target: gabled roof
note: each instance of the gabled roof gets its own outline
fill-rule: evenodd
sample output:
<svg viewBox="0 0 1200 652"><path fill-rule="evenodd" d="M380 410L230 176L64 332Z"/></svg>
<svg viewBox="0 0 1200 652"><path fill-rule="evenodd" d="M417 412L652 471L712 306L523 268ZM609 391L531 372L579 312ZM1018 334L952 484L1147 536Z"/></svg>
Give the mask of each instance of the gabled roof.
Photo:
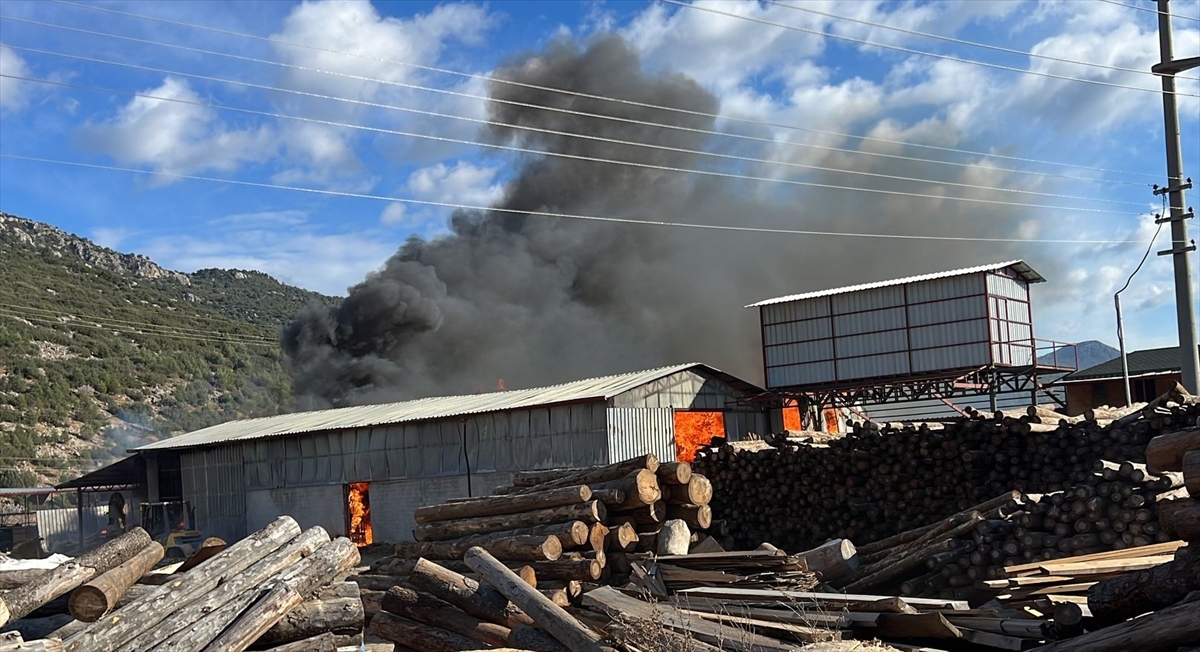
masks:
<svg viewBox="0 0 1200 652"><path fill-rule="evenodd" d="M749 308L773 304L815 298L905 284L1010 268L1028 283L1038 283L1047 280L1021 260L1011 261L942 272L844 287L785 296L764 300L744 307Z"/></svg>
<svg viewBox="0 0 1200 652"><path fill-rule="evenodd" d="M379 426L533 407L545 405L609 399L640 386L683 371L696 370L717 377L734 387L750 393L762 393L761 389L736 377L700 363L688 363L641 371L581 380L552 386L470 395L425 398L393 403L347 407L287 414L227 422L136 448L131 451L168 450L312 432Z"/></svg>
<svg viewBox="0 0 1200 652"><path fill-rule="evenodd" d="M1181 362L1178 347L1165 347L1127 353L1127 360L1130 377L1165 374L1181 371ZM1118 357L1086 369L1079 370L1060 379L1056 384L1063 384L1123 377L1121 358Z"/></svg>

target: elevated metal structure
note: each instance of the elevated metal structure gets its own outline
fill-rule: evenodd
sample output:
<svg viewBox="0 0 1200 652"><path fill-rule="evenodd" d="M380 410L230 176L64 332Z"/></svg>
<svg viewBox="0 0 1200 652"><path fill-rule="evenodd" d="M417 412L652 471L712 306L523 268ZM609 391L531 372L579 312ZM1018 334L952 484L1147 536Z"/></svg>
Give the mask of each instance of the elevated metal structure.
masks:
<svg viewBox="0 0 1200 652"><path fill-rule="evenodd" d="M774 398L827 407L843 407L936 399L950 404L955 397L989 396L1026 391L1033 397L1046 390L1038 378L1073 371L1077 366L1074 345L1035 339L1029 285L1046 280L1023 261L1011 261L933 274L786 296L750 305L760 311L766 387Z"/></svg>

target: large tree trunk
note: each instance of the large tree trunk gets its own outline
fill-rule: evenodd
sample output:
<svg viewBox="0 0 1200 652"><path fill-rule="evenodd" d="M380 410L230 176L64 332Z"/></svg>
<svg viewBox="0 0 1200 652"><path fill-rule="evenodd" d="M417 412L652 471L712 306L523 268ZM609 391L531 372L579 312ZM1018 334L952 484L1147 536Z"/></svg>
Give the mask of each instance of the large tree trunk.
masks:
<svg viewBox="0 0 1200 652"><path fill-rule="evenodd" d="M263 652L337 652L337 635L327 632L303 640L299 640L273 647Z"/></svg>
<svg viewBox="0 0 1200 652"><path fill-rule="evenodd" d="M491 496L450 503L421 507L414 512L414 520L419 524L457 519L522 513L534 510L585 503L592 499L592 489L586 485L572 486L519 495Z"/></svg>
<svg viewBox="0 0 1200 652"><path fill-rule="evenodd" d="M165 551L160 543L152 541L134 556L123 563L94 578L88 583L75 589L71 594L69 602L69 609L72 616L83 622L93 622L114 608L126 591L136 583L138 579L150 570L163 558Z"/></svg>
<svg viewBox="0 0 1200 652"><path fill-rule="evenodd" d="M1147 446L1146 451L1146 466L1151 473L1158 474L1165 471L1181 471L1183 467L1183 457L1190 450L1200 450L1200 428L1193 428L1159 435L1153 438Z"/></svg>
<svg viewBox="0 0 1200 652"><path fill-rule="evenodd" d="M562 559L552 562L536 562L529 564L536 573L538 578L550 580L569 580L594 581L600 579L604 565L601 561L594 559L583 559L577 560Z"/></svg>
<svg viewBox="0 0 1200 652"><path fill-rule="evenodd" d="M578 520L587 523L603 522L607 513L604 505L598 501L589 502L532 511L517 514L493 516L429 523L418 526L414 532L417 541L435 541L496 532L518 528L568 522Z"/></svg>
<svg viewBox="0 0 1200 652"><path fill-rule="evenodd" d="M1200 601L1181 603L1129 621L1037 648L1038 652L1126 652L1135 650L1139 652L1171 652L1200 640Z"/></svg>
<svg viewBox="0 0 1200 652"><path fill-rule="evenodd" d="M796 555L805 561L809 571L820 574L822 581L834 580L851 575L859 569L859 563L857 552L852 542L846 539L833 539L811 550Z"/></svg>
<svg viewBox="0 0 1200 652"><path fill-rule="evenodd" d="M667 485L663 486L664 500L670 504L682 505L686 504L699 505L707 505L711 501L713 493L711 482L704 475L693 474L685 485Z"/></svg>
<svg viewBox="0 0 1200 652"><path fill-rule="evenodd" d="M627 510L652 504L662 498L662 493L659 486L657 477L654 472L644 468L632 472L622 478L596 485L597 490L618 490L624 493L625 501L618 505L611 505L613 510Z"/></svg>
<svg viewBox="0 0 1200 652"><path fill-rule="evenodd" d="M393 587L384 595L381 605L384 611L460 634L494 647L506 646L509 628L471 616L431 596L403 587Z"/></svg>
<svg viewBox="0 0 1200 652"><path fill-rule="evenodd" d="M461 558L469 548L476 546L482 547L499 558L509 561L555 561L561 557L563 550L561 541L556 536L540 535L509 537L511 536L483 535L450 541L406 542L396 544L395 553L398 557L448 560Z"/></svg>
<svg viewBox="0 0 1200 652"><path fill-rule="evenodd" d="M385 611L373 618L369 630L376 636L422 652L454 652L479 649L479 643L467 637L392 614Z"/></svg>
<svg viewBox="0 0 1200 652"><path fill-rule="evenodd" d="M229 545L224 540L218 537L208 537L202 542L201 547L173 572L178 573L184 573L224 550Z"/></svg>
<svg viewBox="0 0 1200 652"><path fill-rule="evenodd" d="M329 536L323 528L313 527L299 535L289 543L236 575L231 577L212 590L196 597L186 606L176 607L173 613L123 646L122 650L149 650L171 639L179 632L185 632L187 641L193 641L208 634L194 631L194 626L203 620L208 620L211 613L235 600L240 596L255 589L270 578L294 566L329 542Z"/></svg>
<svg viewBox="0 0 1200 652"><path fill-rule="evenodd" d="M211 590L228 577L235 575L277 549L300 533L300 528L292 518L285 516L168 583L157 587L153 593L118 610L64 641L67 652L110 652L165 619L174 611Z"/></svg>
<svg viewBox="0 0 1200 652"><path fill-rule="evenodd" d="M511 628L521 624L533 624L533 620L519 609L510 603L508 598L491 586L483 585L476 581L431 562L422 559L418 560L409 577L409 582L416 588L451 604L472 616Z"/></svg>
<svg viewBox="0 0 1200 652"><path fill-rule="evenodd" d="M700 530L707 530L712 524L712 509L707 505L668 505L666 511L667 519L679 519L685 521L693 531Z"/></svg>
<svg viewBox="0 0 1200 652"><path fill-rule="evenodd" d="M321 585L342 580L361 560L358 549L348 538L340 537L324 546L287 572L266 595L242 614L211 643L212 649L228 652L241 652L273 626Z"/></svg>
<svg viewBox="0 0 1200 652"><path fill-rule="evenodd" d="M326 631L339 635L353 635L361 633L365 619L365 604L360 595L358 585L352 582L342 582L320 589L314 598L305 601L290 612L255 642L254 647L272 646L314 637Z"/></svg>
<svg viewBox="0 0 1200 652"><path fill-rule="evenodd" d="M657 535L656 544L656 554L661 555L687 555L690 544L691 533L686 522L679 519L672 519L667 521Z"/></svg>
<svg viewBox="0 0 1200 652"><path fill-rule="evenodd" d="M1096 621L1104 623L1114 623L1150 611L1161 609L1182 600L1192 591L1200 590L1200 552L1189 547L1177 550L1177 560L1150 569L1128 573L1096 583L1087 591L1088 605Z"/></svg>
<svg viewBox="0 0 1200 652"><path fill-rule="evenodd" d="M73 560L46 571L26 584L0 595L0 626L24 617L39 607L67 593L96 576L106 572L124 563L152 542L149 536L142 528L138 527Z"/></svg>
<svg viewBox="0 0 1200 652"><path fill-rule="evenodd" d="M583 484L589 485L602 483L620 478L634 471L645 469L655 472L660 467L657 457L651 453L628 460L604 466L583 468L560 476L555 479L530 487L522 487L512 488L511 493L519 494L530 493L547 489Z"/></svg>
<svg viewBox="0 0 1200 652"><path fill-rule="evenodd" d="M574 652L600 652L605 649L598 634L583 625L563 609L524 583L513 573L483 549L475 548L467 552L464 561L490 584L532 618L538 626L548 632Z"/></svg>
<svg viewBox="0 0 1200 652"><path fill-rule="evenodd" d="M678 461L663 464L657 469L656 474L661 482L668 485L686 485L692 477L693 473L690 463Z"/></svg>

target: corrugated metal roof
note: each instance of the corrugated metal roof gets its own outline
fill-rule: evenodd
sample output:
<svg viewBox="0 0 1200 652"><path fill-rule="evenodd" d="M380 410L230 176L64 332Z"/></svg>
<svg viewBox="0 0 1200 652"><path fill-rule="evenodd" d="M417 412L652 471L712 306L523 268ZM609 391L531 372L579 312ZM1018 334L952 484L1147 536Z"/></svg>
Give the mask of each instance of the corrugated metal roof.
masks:
<svg viewBox="0 0 1200 652"><path fill-rule="evenodd" d="M749 308L779 303L815 298L905 284L997 270L1011 267L1028 283L1043 283L1046 279L1021 260L1017 260L968 268L890 280L785 296L764 300L744 307Z"/></svg>
<svg viewBox="0 0 1200 652"><path fill-rule="evenodd" d="M1127 354L1130 377L1181 372L1181 364L1179 347L1166 347L1162 348L1131 352ZM1119 378L1123 375L1121 359L1118 357L1089 368L1079 370L1067 375L1054 384L1065 384L1104 379Z"/></svg>
<svg viewBox="0 0 1200 652"><path fill-rule="evenodd" d="M606 400L642 385L682 371L700 369L746 391L758 392L762 390L736 377L700 363L689 363L629 373L575 381L553 386L470 395L426 398L394 403L347 407L287 414L227 422L137 448L130 451L168 450L320 431L370 427L394 424L589 400Z"/></svg>

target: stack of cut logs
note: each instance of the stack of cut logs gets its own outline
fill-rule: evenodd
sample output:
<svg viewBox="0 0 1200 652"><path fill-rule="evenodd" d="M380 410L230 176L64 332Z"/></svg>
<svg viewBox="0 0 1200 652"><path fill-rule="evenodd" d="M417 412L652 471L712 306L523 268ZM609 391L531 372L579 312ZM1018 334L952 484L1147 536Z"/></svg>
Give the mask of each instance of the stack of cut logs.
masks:
<svg viewBox="0 0 1200 652"><path fill-rule="evenodd" d="M823 445L798 444L783 437L767 440L776 446L756 451L725 445L701 450L692 466L711 480L714 492L713 507L728 522L737 548L751 548L766 540L789 550L806 550L833 536L868 544L902 531L914 529L1014 489L1025 493L1051 495L1093 483L1099 462L1144 462L1146 446L1155 435L1194 425L1200 413L1200 401L1178 388L1149 404L1077 418L1062 417L1038 407L1019 415L975 416L951 422L901 425L868 423L855 426L852 433ZM1141 534L1125 529L1132 537L1155 538L1142 527ZM1097 503L1110 499L1095 485Z"/></svg>
<svg viewBox="0 0 1200 652"><path fill-rule="evenodd" d="M347 538L332 539L320 526L302 532L294 519L284 516L244 540L228 546L218 539L209 540L200 551L169 573L152 569L163 560L164 549L138 527L71 561L27 578L26 582L0 593L0 623L4 624L8 644L24 639L19 650L98 652L156 650L163 651L236 650L269 648L279 650L334 650L337 645L361 642L363 607L356 584L343 581L360 560L358 549Z"/></svg>
<svg viewBox="0 0 1200 652"><path fill-rule="evenodd" d="M492 496L461 499L415 510L415 542L396 545L395 558L377 566L375 571L396 576L410 570L419 558L442 561L453 571L466 572L461 559L466 550L477 545L512 568L522 569L526 577L536 576L539 586L560 590L572 581L626 581L632 569L630 553L684 554L710 537L701 534L714 526L711 509L712 487L706 477L694 473L687 462L660 464L652 454L605 466L525 472L516 474L513 485L497 488Z"/></svg>

